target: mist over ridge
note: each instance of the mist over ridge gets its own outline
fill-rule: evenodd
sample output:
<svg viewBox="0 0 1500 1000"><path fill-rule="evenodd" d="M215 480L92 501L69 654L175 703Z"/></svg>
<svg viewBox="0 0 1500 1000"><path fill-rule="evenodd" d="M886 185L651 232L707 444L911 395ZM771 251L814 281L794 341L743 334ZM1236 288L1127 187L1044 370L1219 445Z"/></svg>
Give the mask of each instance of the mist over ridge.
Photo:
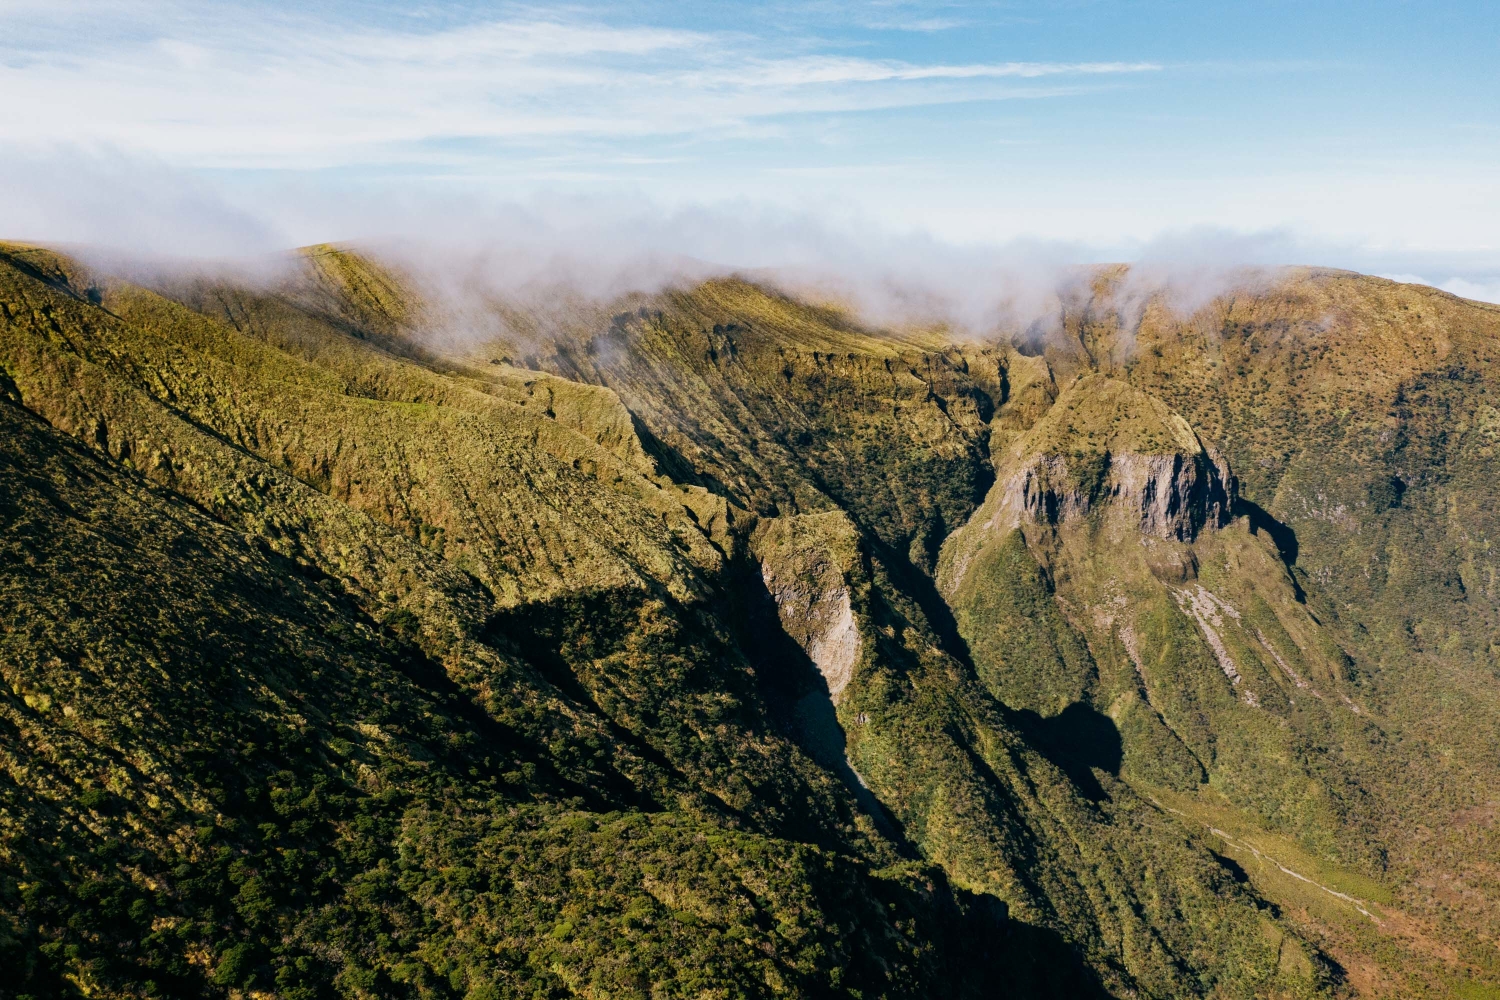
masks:
<svg viewBox="0 0 1500 1000"><path fill-rule="evenodd" d="M1500 1000L1500 85L1494 0L1183 4L1178 0L715 0L709 3L491 0L0 0L0 1000Z"/></svg>
<svg viewBox="0 0 1500 1000"><path fill-rule="evenodd" d="M1405 998L1493 979L1483 937L1493 925L1489 799L1495 731L1493 559L1497 308L1347 271L1193 264L1034 268L1040 314L1004 313L977 296L976 328L919 325L998 272L926 253L924 298L904 286L793 288L793 278L641 254L620 234L604 267L576 250L602 232L592 219L546 230L522 217L510 242L367 240L280 253L276 269L0 246L0 402L4 711L27 763L0 792L23 832L0 858L7 948L37 996L86 971L129 996L145 978L175 997L265 987L335 1000L365 989L459 1000L490 989L565 997L569 979L696 998L704 982L770 996L1020 997L1281 995L1336 1000L1385 982ZM1476 888L1462 909L1428 897L1425 885L1461 870ZM1399 935L1418 919L1457 941L1451 960ZM833 278L879 274L894 252L879 245ZM109 770L112 755L146 746L153 771ZM1128 945L1143 934L1161 941L1165 962ZM1433 842L1407 834L1413 814L1438 831Z"/></svg>
<svg viewBox="0 0 1500 1000"><path fill-rule="evenodd" d="M1111 294L1125 326L1133 326L1151 297L1187 315L1226 292L1262 288L1285 266L1344 267L1422 283L1415 271L1458 274L1438 284L1460 296L1500 300L1493 261L1482 255L1427 254L1343 246L1300 238L1290 231L1241 232L1210 226L1163 232L1110 247L1011 235L987 242L954 243L918 229L902 231L878 223L851 204L793 207L772 203L660 204L638 194L539 193L515 202L477 194L441 194L431 183L330 193L311 185L242 189L137 158L81 152L0 158L0 177L15 195L0 205L0 231L6 238L62 247L108 272L150 283L154 274L216 273L255 283L280 280L297 267L292 246L326 244L350 247L399 268L445 311L446 335L474 339L463 327L494 322L485 300L498 298L542 315L574 301L602 305L630 294L649 294L713 277L738 274L807 298L836 304L873 326L946 325L958 339L1039 336L1056 329L1065 303L1077 300L1103 266L1127 264L1124 280Z"/></svg>

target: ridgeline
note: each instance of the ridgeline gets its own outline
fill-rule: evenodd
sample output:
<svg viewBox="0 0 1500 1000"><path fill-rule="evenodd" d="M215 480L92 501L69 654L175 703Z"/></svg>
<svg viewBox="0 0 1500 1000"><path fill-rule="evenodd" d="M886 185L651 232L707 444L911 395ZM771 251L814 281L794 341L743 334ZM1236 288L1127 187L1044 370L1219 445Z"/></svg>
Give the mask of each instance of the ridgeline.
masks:
<svg viewBox="0 0 1500 1000"><path fill-rule="evenodd" d="M742 280L722 279L576 314L544 328L493 302L509 334L458 343L433 335L442 317L405 276L346 249L314 247L274 283L183 277L137 285L43 248L0 246L0 995L23 997L527 997L1500 997L1500 504L1500 308L1346 272L1298 270L1180 317L1156 300L1125 324L1109 269L1063 314L1061 334L1033 344L953 344L943 330L884 331Z"/></svg>

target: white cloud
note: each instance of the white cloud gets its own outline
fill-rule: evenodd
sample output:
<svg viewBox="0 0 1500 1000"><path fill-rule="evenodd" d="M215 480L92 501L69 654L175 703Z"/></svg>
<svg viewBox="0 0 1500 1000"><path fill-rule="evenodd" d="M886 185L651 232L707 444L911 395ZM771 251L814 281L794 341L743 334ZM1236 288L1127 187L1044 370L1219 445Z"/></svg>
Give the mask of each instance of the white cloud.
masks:
<svg viewBox="0 0 1500 1000"><path fill-rule="evenodd" d="M1135 251L1155 233L1207 223L1238 231L1282 228L1322 240L1328 255L1309 247L1300 260L1461 278L1483 289L1500 268L1500 202L1492 143L1393 150L1384 129L1373 143L1321 126L1309 133L1306 109L1324 106L1298 98L1282 108L1230 75L1307 69L1308 63L1255 61L1256 51L1225 50L1222 65L1192 61L1194 45L1132 34L1094 61L1064 58L1068 50L1024 32L993 33L994 18L962 4L814 0L753 10L713 8L686 16L663 4L523 6L511 3L394 5L334 0L297 8L272 0L0 0L0 167L92 157L100 164L118 152L179 170L185 190L225 169L235 184L267 192L283 178L329 196L351 188L470 193L517 199L558 191L605 192L677 209L734 198L822 212L859 208L889 227L926 231L952 241L1001 243L1029 234ZM873 17L913 28L928 14L974 17L975 32L922 38L863 35L849 27ZM28 234L95 224L64 203L46 228L12 189L0 191L0 218L21 218ZM1265 114L1254 128L1235 127L1237 93ZM1171 66L1132 59L1159 52ZM148 191L143 205L176 195ZM1465 256L1438 263L1440 248Z"/></svg>
<svg viewBox="0 0 1500 1000"><path fill-rule="evenodd" d="M1078 76L1153 72L1163 69L1159 64L1141 62L1065 63L1014 62L991 64L945 65L914 65L906 62L845 57L817 56L767 61L752 67L752 74L744 82L754 85L780 87L826 84L932 80L964 80L1010 78L1030 79L1064 75ZM706 82L723 82L723 72L719 71L701 78Z"/></svg>
<svg viewBox="0 0 1500 1000"><path fill-rule="evenodd" d="M265 254L287 248L290 231L266 205L254 208L239 207L216 185L153 161L71 151L65 154L34 157L11 154L0 158L0 231L5 239L54 244L95 245L146 256L217 257Z"/></svg>
<svg viewBox="0 0 1500 1000"><path fill-rule="evenodd" d="M747 36L530 16L421 31L346 26L230 7L217 18L198 11L178 29L175 18L143 21L129 36L58 39L33 25L0 43L0 142L34 147L47 144L112 145L194 166L311 168L372 162L431 161L431 147L464 142L663 135L740 127L779 115L857 111L961 101L1049 96L1074 92L1089 79L1154 72L1159 65L1140 62L1014 62L947 64L805 54L779 55Z"/></svg>
<svg viewBox="0 0 1500 1000"><path fill-rule="evenodd" d="M517 200L395 187L358 191L307 185L245 191L152 161L72 154L24 161L0 158L0 237L105 247L89 257L140 276L208 263L258 274L275 273L280 249L313 242L350 241L404 263L452 307L444 331L457 337L491 329L496 317L482 307L488 296L500 295L542 312L579 294L603 299L730 271L747 272L801 294L844 301L879 323L945 320L960 334L986 335L998 331L1036 337L1056 330L1063 303L1078 295L1084 266L1112 259L1135 263L1114 304L1130 327L1158 294L1173 309L1190 314L1227 290L1260 284L1281 264L1310 261L1359 266L1359 251L1302 242L1287 233L1198 228L1171 232L1122 250L1054 240L1005 240L959 246L920 231L896 230L826 203L797 209L746 200L682 206L635 196L539 197ZM1442 286L1466 297L1500 299L1500 271L1476 259L1467 279L1453 278ZM1412 254L1391 277L1414 281L1418 270L1459 265Z"/></svg>
<svg viewBox="0 0 1500 1000"><path fill-rule="evenodd" d="M1461 297L1486 302L1500 304L1500 278L1484 282L1476 282L1461 278L1452 278L1437 286L1441 289Z"/></svg>
<svg viewBox="0 0 1500 1000"><path fill-rule="evenodd" d="M905 21L889 20L868 22L865 26L873 30L880 30L928 33L947 31L963 26L966 22L952 18L926 18Z"/></svg>
<svg viewBox="0 0 1500 1000"><path fill-rule="evenodd" d="M1478 301L1500 304L1500 276L1475 281L1467 278L1455 277L1439 282L1429 280L1416 274L1404 273L1386 273L1377 276L1401 283L1426 285L1465 298Z"/></svg>

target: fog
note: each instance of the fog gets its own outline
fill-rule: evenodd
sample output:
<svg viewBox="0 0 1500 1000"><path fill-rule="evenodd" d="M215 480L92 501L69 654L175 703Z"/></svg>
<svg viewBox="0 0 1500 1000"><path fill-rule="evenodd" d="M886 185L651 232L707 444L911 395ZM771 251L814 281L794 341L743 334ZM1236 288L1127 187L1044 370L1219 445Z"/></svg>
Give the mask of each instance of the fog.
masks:
<svg viewBox="0 0 1500 1000"><path fill-rule="evenodd" d="M449 191L439 184L247 187L145 161L71 149L63 155L0 158L0 237L62 247L104 271L146 282L209 269L252 281L277 281L294 261L290 248L330 241L362 249L410 277L431 304L435 336L482 339L501 331L493 302L503 301L545 323L549 311L584 304L605 305L629 293L651 293L720 275L739 274L812 300L839 304L872 325L946 324L958 338L1040 337L1057 328L1065 304L1083 301L1095 264L1129 262L1112 302L1128 333L1151 300L1188 315L1234 289L1262 287L1282 265L1319 264L1391 273L1400 280L1449 269L1448 283L1461 295L1500 291L1486 263L1310 243L1286 231L1246 233L1210 228L1170 231L1111 248L998 234L993 242L958 245L919 231L897 231L838 208L737 203L660 205L625 191L591 196L538 194L519 200Z"/></svg>

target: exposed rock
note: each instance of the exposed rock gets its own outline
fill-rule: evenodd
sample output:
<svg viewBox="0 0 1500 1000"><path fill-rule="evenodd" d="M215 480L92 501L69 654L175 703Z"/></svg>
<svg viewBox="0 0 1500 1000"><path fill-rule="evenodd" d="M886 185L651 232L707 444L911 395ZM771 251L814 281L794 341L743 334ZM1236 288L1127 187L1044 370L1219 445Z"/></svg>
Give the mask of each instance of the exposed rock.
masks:
<svg viewBox="0 0 1500 1000"><path fill-rule="evenodd" d="M1227 524L1233 485L1226 462L1202 447L1196 454L1144 455L1130 453L1093 455L1071 462L1061 456L1039 456L1007 477L994 522L1005 531L1027 518L1039 524L1055 524L1084 517L1104 502L1134 522L1142 533L1189 541L1204 527Z"/></svg>
<svg viewBox="0 0 1500 1000"><path fill-rule="evenodd" d="M863 646L855 619L846 574L857 554L857 533L845 514L839 512L768 519L754 535L751 546L761 562L763 580L776 603L782 625L819 669L836 704L849 682Z"/></svg>
<svg viewBox="0 0 1500 1000"><path fill-rule="evenodd" d="M1155 538L1188 542L1206 527L1221 527L1229 522L1237 488L1225 458L1199 440L1186 421L1157 398L1106 376L1092 374L1073 381L1045 415L996 455L997 480L981 508L946 544L938 575L946 592L953 592L983 539L999 538L1024 525L1052 527L1102 514L1124 527ZM1164 575L1181 583L1195 574L1190 555L1161 566Z"/></svg>
<svg viewBox="0 0 1500 1000"><path fill-rule="evenodd" d="M1226 648L1219 633L1223 626L1221 611L1236 621L1241 617L1237 611L1200 584L1193 589L1176 591L1174 596L1180 608L1197 622L1224 673L1233 685L1240 686L1242 679L1238 667Z"/></svg>

